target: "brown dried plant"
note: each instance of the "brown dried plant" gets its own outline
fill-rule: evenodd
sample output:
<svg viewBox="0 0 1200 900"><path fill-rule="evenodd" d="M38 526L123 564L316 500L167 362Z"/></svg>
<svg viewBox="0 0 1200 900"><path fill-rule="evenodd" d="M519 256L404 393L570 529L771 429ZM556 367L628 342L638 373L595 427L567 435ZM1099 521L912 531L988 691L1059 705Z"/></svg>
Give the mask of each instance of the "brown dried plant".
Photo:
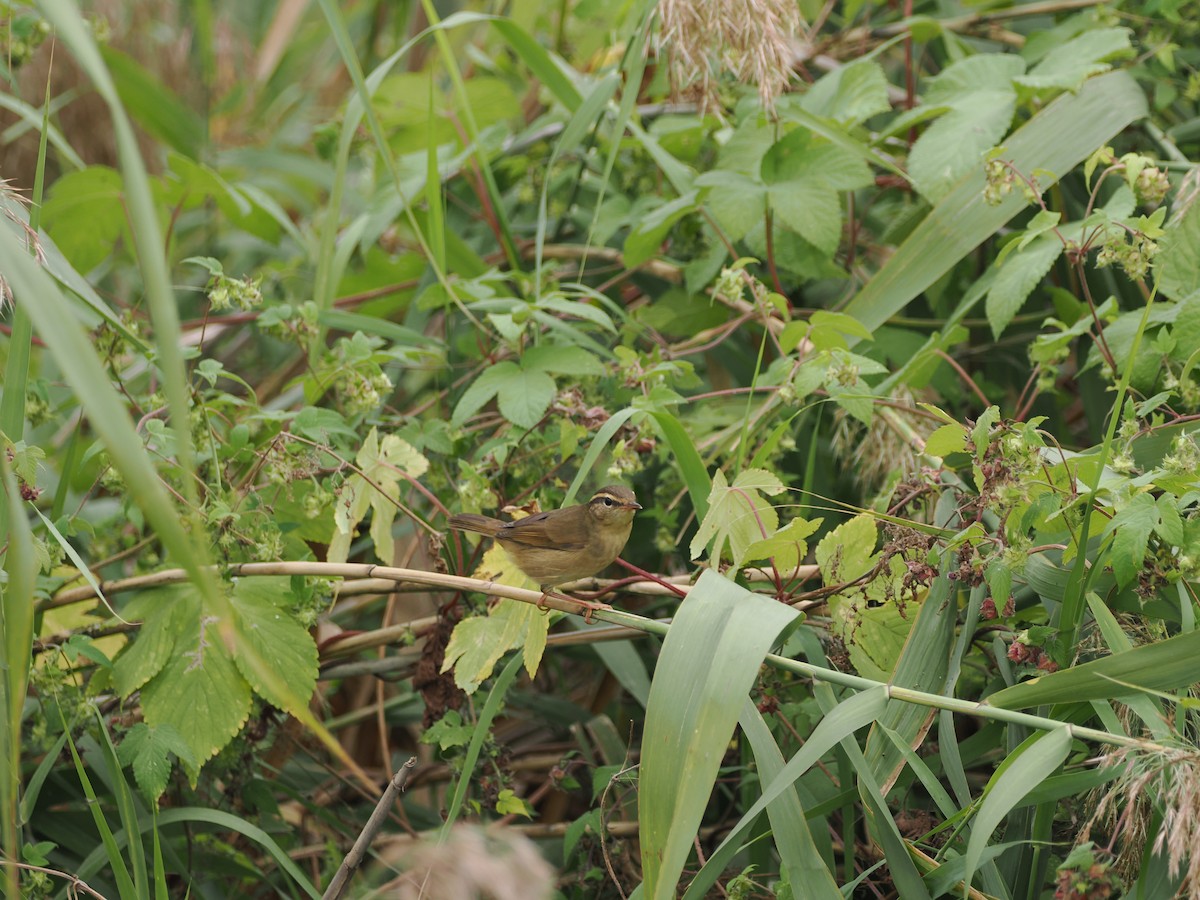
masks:
<svg viewBox="0 0 1200 900"><path fill-rule="evenodd" d="M46 265L46 256L37 235L29 226L27 216L18 213L17 209L21 207L28 208L29 202L27 198L14 188L10 181L0 178L0 208L6 218L12 222L25 239L26 247L32 252L39 264ZM10 286L0 271L0 314L13 299Z"/></svg>
<svg viewBox="0 0 1200 900"><path fill-rule="evenodd" d="M1103 795L1079 838L1079 843L1088 840L1093 826L1103 825L1120 845L1117 864L1120 871L1127 876L1136 876L1142 866L1147 824L1152 816L1151 803L1161 804L1161 820L1153 846L1154 854L1167 853L1169 876L1173 879L1184 873L1176 896L1200 897L1200 750L1194 747L1139 749L1123 747L1106 754L1102 766L1122 767L1123 771Z"/></svg>
<svg viewBox="0 0 1200 900"><path fill-rule="evenodd" d="M720 72L729 72L740 82L757 85L760 99L765 110L773 111L775 100L786 91L792 68L794 38L800 23L798 7L794 0L663 0L659 5L660 24L656 47L659 54L668 60L672 89L676 96L693 96L706 106L714 104Z"/></svg>

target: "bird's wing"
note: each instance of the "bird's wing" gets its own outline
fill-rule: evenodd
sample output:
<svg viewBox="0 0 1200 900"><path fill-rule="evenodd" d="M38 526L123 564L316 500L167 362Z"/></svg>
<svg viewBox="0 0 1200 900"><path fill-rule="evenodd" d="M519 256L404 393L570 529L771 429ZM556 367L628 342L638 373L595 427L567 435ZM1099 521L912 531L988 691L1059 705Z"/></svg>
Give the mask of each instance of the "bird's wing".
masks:
<svg viewBox="0 0 1200 900"><path fill-rule="evenodd" d="M548 528L543 525L548 515L548 511L532 515L513 522L505 523L504 527L495 534L496 539L522 544L526 546L567 551L581 550L585 545L581 542L564 542L561 535L555 533L552 526Z"/></svg>

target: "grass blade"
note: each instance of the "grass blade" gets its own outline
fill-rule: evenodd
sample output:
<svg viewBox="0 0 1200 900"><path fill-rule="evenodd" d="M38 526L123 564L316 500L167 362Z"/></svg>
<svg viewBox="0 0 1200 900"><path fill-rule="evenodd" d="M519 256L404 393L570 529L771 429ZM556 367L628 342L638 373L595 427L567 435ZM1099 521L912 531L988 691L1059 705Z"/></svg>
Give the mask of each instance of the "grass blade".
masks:
<svg viewBox="0 0 1200 900"><path fill-rule="evenodd" d="M750 592L708 569L680 606L662 647L647 707L640 780L639 805L645 896L653 898L675 898L677 883L688 858L722 758L748 692L767 652L779 634L798 614L789 607Z"/></svg>

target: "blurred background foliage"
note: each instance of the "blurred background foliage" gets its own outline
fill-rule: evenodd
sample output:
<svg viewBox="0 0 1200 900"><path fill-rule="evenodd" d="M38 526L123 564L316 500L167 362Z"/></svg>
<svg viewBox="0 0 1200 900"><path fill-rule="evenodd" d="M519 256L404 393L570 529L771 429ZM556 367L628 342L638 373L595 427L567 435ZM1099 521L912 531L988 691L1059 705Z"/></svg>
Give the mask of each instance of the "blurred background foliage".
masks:
<svg viewBox="0 0 1200 900"><path fill-rule="evenodd" d="M348 892L409 897L671 897L944 896L1065 897L1193 895L1200 885L1194 709L1200 392L1200 214L1195 207L1200 128L1196 3L1045 0L1031 4L785 0L491 2L141 0L0 2L5 90L0 96L5 482L3 865L9 896L58 896L76 877L104 896L321 896L395 771L409 779ZM517 592L493 601L437 578L449 572L525 586L505 559L444 530L447 513L555 508L614 480L633 486L643 507L623 557L641 573L577 586L625 611L550 619Z"/></svg>

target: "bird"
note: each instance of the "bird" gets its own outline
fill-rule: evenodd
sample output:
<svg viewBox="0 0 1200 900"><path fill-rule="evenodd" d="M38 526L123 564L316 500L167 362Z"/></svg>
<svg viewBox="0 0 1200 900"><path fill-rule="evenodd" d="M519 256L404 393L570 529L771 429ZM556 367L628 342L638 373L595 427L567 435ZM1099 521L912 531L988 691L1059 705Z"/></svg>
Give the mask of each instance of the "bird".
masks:
<svg viewBox="0 0 1200 900"><path fill-rule="evenodd" d="M597 574L611 564L620 554L629 538L635 513L642 508L631 489L622 485L608 485L595 492L588 502L561 509L542 512L509 522L478 514L457 514L450 517L448 524L451 529L478 533L491 537L505 549L518 568L540 586L544 600L555 586Z"/></svg>

